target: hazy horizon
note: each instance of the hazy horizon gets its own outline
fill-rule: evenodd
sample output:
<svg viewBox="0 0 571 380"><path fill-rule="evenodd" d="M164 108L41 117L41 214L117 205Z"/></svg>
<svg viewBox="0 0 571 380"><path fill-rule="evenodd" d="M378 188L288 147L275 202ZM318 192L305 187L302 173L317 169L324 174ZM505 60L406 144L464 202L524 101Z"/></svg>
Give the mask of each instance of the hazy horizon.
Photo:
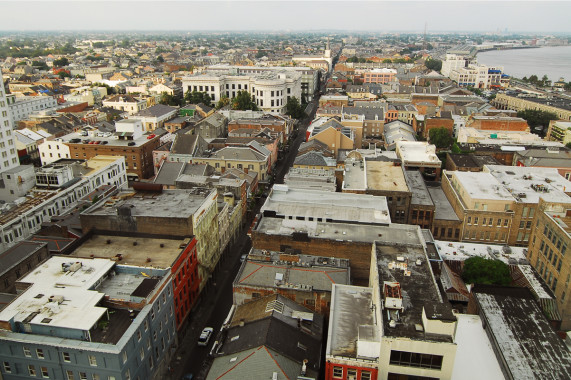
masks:
<svg viewBox="0 0 571 380"><path fill-rule="evenodd" d="M362 33L374 32L423 33L426 25L427 33L519 33L523 34L544 33L571 34L571 26L567 20L571 10L571 2L511 1L472 1L468 2L450 1L368 1L343 2L335 1L199 1L162 1L140 0L104 1L25 1L0 1L0 9L3 16L0 28L3 32L166 32L339 32Z"/></svg>

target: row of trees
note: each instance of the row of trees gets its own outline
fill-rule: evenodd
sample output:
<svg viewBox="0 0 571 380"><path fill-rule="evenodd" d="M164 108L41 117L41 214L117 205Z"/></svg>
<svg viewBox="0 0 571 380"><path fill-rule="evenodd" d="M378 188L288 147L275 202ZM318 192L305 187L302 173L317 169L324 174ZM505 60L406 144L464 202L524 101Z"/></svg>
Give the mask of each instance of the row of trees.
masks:
<svg viewBox="0 0 571 380"><path fill-rule="evenodd" d="M201 103L211 107L213 106L211 98L206 92L192 91L188 91L183 98L181 98L165 93L162 94L159 103L172 106L182 106L185 104L197 104ZM233 110L259 110L248 91L239 91L235 97L231 99L223 95L220 100L214 105L215 109L220 109L230 104ZM286 110L285 113L293 118L298 119L305 117L304 107L296 97L290 97L285 106Z"/></svg>

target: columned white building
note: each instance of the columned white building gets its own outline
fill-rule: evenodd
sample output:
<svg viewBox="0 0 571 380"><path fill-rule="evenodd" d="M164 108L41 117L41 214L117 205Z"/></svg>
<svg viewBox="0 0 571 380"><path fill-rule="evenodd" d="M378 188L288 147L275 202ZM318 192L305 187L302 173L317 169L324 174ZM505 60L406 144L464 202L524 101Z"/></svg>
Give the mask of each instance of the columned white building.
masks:
<svg viewBox="0 0 571 380"><path fill-rule="evenodd" d="M248 91L251 95L253 100L260 109L266 112L277 113L284 113L286 104L288 99L293 96L297 98L301 101L302 89L301 80L303 75L297 71L289 70L278 70L268 71L261 68L258 73L243 74L234 68L228 73L215 73L209 72L188 77L183 78L183 92L191 91L206 92L215 102L224 96L231 99L237 96L240 91Z"/></svg>

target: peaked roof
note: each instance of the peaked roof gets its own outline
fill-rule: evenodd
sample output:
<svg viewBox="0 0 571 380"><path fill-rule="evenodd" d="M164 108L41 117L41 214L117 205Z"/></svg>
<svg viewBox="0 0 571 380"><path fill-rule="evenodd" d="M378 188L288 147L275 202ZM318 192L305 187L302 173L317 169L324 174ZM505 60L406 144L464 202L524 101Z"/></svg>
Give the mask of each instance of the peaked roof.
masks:
<svg viewBox="0 0 571 380"><path fill-rule="evenodd" d="M146 109L138 112L135 116L158 117L163 116L174 111L176 112L177 108L176 108L161 104L157 104Z"/></svg>

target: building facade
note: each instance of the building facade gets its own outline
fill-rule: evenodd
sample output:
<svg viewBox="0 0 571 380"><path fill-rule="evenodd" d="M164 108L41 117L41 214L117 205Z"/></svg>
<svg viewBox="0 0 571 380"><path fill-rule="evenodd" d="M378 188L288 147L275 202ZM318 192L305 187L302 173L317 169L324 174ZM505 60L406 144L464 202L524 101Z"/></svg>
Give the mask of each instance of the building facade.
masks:
<svg viewBox="0 0 571 380"><path fill-rule="evenodd" d="M0 88L0 172L13 168L19 165L18 154L17 156L16 145L13 133L12 114L11 116L10 106L7 101L6 93L3 84Z"/></svg>

